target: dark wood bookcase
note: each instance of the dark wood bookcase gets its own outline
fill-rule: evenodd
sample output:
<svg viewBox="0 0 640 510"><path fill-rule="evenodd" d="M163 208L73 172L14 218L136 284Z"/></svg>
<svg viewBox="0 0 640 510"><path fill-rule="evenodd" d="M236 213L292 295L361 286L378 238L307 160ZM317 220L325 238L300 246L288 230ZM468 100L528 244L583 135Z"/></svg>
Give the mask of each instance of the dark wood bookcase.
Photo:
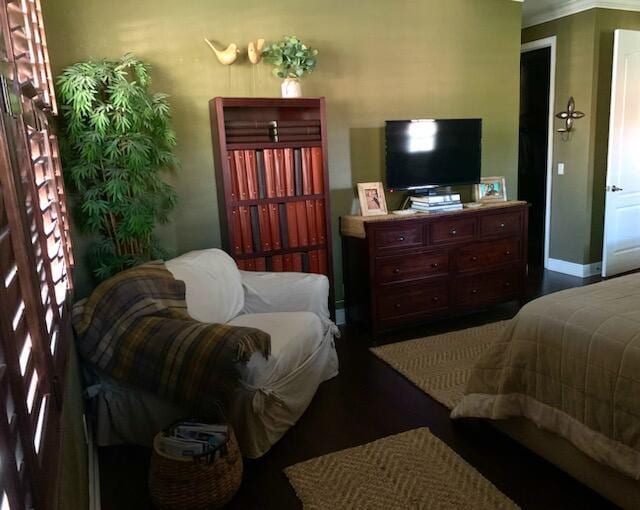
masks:
<svg viewBox="0 0 640 510"><path fill-rule="evenodd" d="M277 98L230 98L216 97L210 101L211 124L222 240L224 249L235 259L240 269L260 271L292 271L325 274L330 280L330 306L333 315L333 280L330 202L324 98L281 99Z"/></svg>

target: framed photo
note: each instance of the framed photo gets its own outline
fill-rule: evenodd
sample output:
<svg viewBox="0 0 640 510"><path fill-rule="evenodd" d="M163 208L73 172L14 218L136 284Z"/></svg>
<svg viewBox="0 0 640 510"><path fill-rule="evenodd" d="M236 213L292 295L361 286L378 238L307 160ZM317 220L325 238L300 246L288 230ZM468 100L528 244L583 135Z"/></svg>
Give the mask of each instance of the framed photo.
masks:
<svg viewBox="0 0 640 510"><path fill-rule="evenodd" d="M483 202L506 201L507 197L505 178L501 176L497 176L495 177L482 177L480 183L475 185L475 202Z"/></svg>
<svg viewBox="0 0 640 510"><path fill-rule="evenodd" d="M382 215L388 214L383 186L381 182L373 182L371 183L358 183L358 194L360 203L361 213L363 216Z"/></svg>

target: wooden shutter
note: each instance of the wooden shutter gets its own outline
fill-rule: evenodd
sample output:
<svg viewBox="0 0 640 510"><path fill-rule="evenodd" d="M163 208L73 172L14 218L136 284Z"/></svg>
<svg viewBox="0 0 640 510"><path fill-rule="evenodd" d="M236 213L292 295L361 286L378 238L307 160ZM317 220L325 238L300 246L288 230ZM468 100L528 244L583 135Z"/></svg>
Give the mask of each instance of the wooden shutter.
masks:
<svg viewBox="0 0 640 510"><path fill-rule="evenodd" d="M49 126L49 117L57 111L48 58L39 0L0 0L0 190L0 377L0 509L49 508L53 502L60 440L60 423L63 390L61 383L66 366L66 347L70 339L68 297L72 288L71 274L73 266L66 203L57 141Z"/></svg>

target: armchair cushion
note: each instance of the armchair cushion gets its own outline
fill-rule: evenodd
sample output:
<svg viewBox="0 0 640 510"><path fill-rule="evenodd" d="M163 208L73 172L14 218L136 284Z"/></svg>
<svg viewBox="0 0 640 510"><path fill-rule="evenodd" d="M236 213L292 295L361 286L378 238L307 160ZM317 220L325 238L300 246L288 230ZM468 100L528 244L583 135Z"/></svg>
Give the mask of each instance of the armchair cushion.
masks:
<svg viewBox="0 0 640 510"><path fill-rule="evenodd" d="M165 266L173 275L175 279L184 281L186 288L186 297L187 309L190 316L199 321L209 323L226 323L238 315L244 307L244 293L241 276L234 260L224 251L217 249L207 249L187 253L181 256L165 262Z"/></svg>
<svg viewBox="0 0 640 510"><path fill-rule="evenodd" d="M288 272L284 273L279 273L240 271L242 281L245 291L245 301L242 313L246 314L257 313L284 312L296 312L303 311L315 313L325 323L330 320L328 305L329 283L327 277L323 275Z"/></svg>

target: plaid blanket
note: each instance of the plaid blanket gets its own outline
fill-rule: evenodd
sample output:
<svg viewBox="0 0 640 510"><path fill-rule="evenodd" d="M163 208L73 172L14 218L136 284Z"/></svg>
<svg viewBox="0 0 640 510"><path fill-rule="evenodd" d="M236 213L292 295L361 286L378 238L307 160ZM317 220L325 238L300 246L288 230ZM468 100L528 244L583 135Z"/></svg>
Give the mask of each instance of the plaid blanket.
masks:
<svg viewBox="0 0 640 510"><path fill-rule="evenodd" d="M184 282L174 279L162 262L152 262L122 272L100 284L88 299L78 302L73 309L73 322L78 338L78 350L84 358L116 379L128 383L185 406L203 417L212 416L228 406L229 400L239 381L241 364L246 363L253 352L259 352L267 358L270 353L270 335L256 329L198 322L187 314Z"/></svg>

